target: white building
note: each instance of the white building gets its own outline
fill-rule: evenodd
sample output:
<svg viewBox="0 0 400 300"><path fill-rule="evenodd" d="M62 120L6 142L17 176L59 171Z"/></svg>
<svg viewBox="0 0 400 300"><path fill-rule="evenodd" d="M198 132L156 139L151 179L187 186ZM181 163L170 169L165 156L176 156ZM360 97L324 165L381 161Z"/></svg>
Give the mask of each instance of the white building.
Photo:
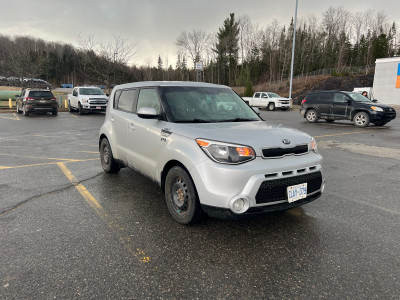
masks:
<svg viewBox="0 0 400 300"><path fill-rule="evenodd" d="M400 57L395 57L391 58L384 58L376 60L376 65L373 86L373 97L379 101L380 103L400 105Z"/></svg>

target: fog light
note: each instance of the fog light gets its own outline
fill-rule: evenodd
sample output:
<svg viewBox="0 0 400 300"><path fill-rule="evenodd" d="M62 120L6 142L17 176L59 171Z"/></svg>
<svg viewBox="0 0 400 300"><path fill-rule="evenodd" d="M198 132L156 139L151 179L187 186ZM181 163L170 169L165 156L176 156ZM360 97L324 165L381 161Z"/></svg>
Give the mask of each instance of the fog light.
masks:
<svg viewBox="0 0 400 300"><path fill-rule="evenodd" d="M235 212L239 212L244 208L245 204L245 200L243 198L239 198L235 200L234 201L232 205L233 210L237 211Z"/></svg>

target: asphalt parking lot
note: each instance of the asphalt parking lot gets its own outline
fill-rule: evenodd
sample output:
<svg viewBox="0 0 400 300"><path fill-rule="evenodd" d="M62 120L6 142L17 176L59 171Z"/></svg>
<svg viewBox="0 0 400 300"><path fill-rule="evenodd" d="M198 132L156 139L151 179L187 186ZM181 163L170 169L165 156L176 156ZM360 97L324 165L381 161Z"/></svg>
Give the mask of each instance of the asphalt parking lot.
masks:
<svg viewBox="0 0 400 300"><path fill-rule="evenodd" d="M303 130L314 136L324 159L323 165L327 182L326 190L321 198L300 208L249 220L233 221L209 219L193 226L181 226L169 217L161 188L128 168L115 175L103 174L99 160L97 135L105 114L80 115L62 112L56 117L49 115L33 115L26 117L10 113L0 115L0 299L231 299L399 299L400 275L400 117L382 127L355 128L350 122L319 123L311 124L302 119L297 111L264 111L260 112L264 119Z"/></svg>

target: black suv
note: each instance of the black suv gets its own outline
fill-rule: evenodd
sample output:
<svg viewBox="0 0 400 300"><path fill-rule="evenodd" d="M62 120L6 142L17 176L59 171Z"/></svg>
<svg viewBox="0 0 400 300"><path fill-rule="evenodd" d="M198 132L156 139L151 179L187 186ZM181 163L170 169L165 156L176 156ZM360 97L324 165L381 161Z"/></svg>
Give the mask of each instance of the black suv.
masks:
<svg viewBox="0 0 400 300"><path fill-rule="evenodd" d="M28 88L22 91L21 95L19 95L16 101L16 109L19 114L23 112L25 116L29 116L30 112L43 112L41 113L51 112L54 116L58 114L58 104L56 98L50 90L40 89L34 89Z"/></svg>
<svg viewBox="0 0 400 300"><path fill-rule="evenodd" d="M332 122L336 120L349 120L353 122L356 127L364 127L368 126L370 122L378 126L383 126L388 122L396 118L396 113L395 109L389 106L372 101L358 93L354 92L334 91L316 91L308 94L305 99L301 102L300 113L309 122L315 123L320 119L324 119L328 122Z"/></svg>

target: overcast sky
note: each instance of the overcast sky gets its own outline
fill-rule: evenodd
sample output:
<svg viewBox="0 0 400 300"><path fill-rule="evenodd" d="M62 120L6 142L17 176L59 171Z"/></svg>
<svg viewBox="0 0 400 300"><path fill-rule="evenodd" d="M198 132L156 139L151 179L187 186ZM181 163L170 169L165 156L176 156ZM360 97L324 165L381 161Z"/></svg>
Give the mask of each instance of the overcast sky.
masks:
<svg viewBox="0 0 400 300"><path fill-rule="evenodd" d="M152 65L156 65L158 56L169 58L169 64L175 65L176 50L175 41L182 31L202 30L208 33L217 32L232 11L237 16L248 15L253 22L258 23L260 27L265 27L275 19L283 25L289 24L295 10L295 0L283 0L277 1L263 0L105 0L9 0L0 0L1 13L0 22L0 34L14 35L18 34L29 35L51 41L66 43L77 46L77 35L90 35L94 34L96 39L104 41L118 35L122 38L134 42L136 46L136 55L134 59L136 65L143 65L150 61ZM315 0L299 0L298 14L299 18L313 14L319 18L331 6L341 6L352 12L365 11L369 9L386 12L390 22L395 21L400 25L400 0L371 0L367 1L351 0L337 0L333 1Z"/></svg>

